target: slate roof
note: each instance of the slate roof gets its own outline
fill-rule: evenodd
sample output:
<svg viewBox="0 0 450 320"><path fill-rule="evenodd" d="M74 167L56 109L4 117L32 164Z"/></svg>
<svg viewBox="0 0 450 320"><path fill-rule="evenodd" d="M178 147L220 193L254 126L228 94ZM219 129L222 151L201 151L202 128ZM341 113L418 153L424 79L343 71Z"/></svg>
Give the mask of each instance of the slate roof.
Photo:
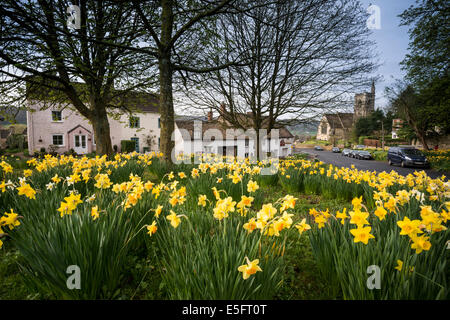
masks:
<svg viewBox="0 0 450 320"><path fill-rule="evenodd" d="M159 98L157 94L135 91L115 90L111 93L115 96L112 99L111 104L120 106L122 105L133 110L137 109L143 112L159 113ZM26 89L26 94L28 99L32 99L44 101L49 100L56 102L67 103L69 99L60 91L53 90L46 86L37 84L33 82L27 82ZM73 86L78 93L81 100L87 102L88 100L88 91L84 83L72 82ZM44 82L57 88L61 86L60 84L53 84L48 80L44 80ZM40 82L39 78L35 77L32 80Z"/></svg>

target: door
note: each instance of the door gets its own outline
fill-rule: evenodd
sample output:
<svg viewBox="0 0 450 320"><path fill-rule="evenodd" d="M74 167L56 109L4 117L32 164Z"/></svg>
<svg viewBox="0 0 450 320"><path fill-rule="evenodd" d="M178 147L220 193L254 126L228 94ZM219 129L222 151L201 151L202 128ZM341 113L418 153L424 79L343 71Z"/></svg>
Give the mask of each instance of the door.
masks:
<svg viewBox="0 0 450 320"><path fill-rule="evenodd" d="M130 139L133 141L135 141L135 151L138 152L139 152L139 138L134 137Z"/></svg>
<svg viewBox="0 0 450 320"><path fill-rule="evenodd" d="M87 149L87 139L86 135L74 135L74 151L78 154L86 154L88 150Z"/></svg>

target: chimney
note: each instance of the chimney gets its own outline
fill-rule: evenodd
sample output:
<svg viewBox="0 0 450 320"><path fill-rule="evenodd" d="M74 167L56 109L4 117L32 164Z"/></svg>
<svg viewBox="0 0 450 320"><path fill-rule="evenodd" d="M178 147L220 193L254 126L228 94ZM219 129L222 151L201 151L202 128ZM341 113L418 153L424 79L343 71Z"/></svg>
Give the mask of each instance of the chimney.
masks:
<svg viewBox="0 0 450 320"><path fill-rule="evenodd" d="M212 121L213 115L212 109L208 112L207 117L207 118L209 122Z"/></svg>

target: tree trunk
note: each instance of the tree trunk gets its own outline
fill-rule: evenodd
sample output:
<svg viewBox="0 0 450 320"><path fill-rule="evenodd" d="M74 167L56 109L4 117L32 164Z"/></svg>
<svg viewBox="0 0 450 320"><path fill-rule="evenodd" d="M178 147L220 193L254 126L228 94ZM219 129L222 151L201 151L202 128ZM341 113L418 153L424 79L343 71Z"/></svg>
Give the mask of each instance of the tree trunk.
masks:
<svg viewBox="0 0 450 320"><path fill-rule="evenodd" d="M107 117L107 113L105 108L96 108L90 120L92 124L94 131L95 140L96 146L96 153L99 155L109 155L113 154L111 139L109 122Z"/></svg>
<svg viewBox="0 0 450 320"><path fill-rule="evenodd" d="M407 121L413 129L417 136L421 142L424 149L428 151L428 146L425 139L425 132L422 131L417 124L416 120L415 119L411 113L409 105L405 103L404 105L404 109Z"/></svg>
<svg viewBox="0 0 450 320"><path fill-rule="evenodd" d="M424 149L427 150L428 150L428 146L426 142L425 135L425 133L421 130L419 128L417 124L412 117L408 110L407 109L406 117L407 115L407 120L410 125L413 129L417 136L421 142Z"/></svg>
<svg viewBox="0 0 450 320"><path fill-rule="evenodd" d="M162 10L161 17L161 36L159 48L159 71L160 93L160 113L161 117L160 144L160 149L163 154L163 159L165 163L172 164L171 154L175 143L172 140L172 134L174 131L174 111L172 86L173 70L171 62L171 45L173 25L174 23L173 4L172 0L162 0L161 3Z"/></svg>
<svg viewBox="0 0 450 320"><path fill-rule="evenodd" d="M174 147L174 141L172 141L172 134L175 128L174 123L174 110L173 103L172 80L173 73L170 61L170 58L161 58L159 61L160 87L160 112L161 118L160 145L160 149L163 154L163 160L167 163L172 163L171 154Z"/></svg>
<svg viewBox="0 0 450 320"><path fill-rule="evenodd" d="M425 134L419 130L418 131L417 133L416 133L423 146L424 150L428 150L428 145L425 138Z"/></svg>
<svg viewBox="0 0 450 320"><path fill-rule="evenodd" d="M257 161L260 161L261 149L261 144L259 130L258 128L256 131L256 157Z"/></svg>

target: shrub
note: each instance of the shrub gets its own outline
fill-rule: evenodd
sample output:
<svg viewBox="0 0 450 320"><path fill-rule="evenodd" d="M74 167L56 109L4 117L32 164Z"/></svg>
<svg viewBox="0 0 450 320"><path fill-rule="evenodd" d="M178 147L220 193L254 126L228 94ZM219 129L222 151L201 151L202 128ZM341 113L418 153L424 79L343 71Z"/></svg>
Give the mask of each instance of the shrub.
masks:
<svg viewBox="0 0 450 320"><path fill-rule="evenodd" d="M135 151L135 141L131 140L121 140L121 152L126 153L127 153Z"/></svg>
<svg viewBox="0 0 450 320"><path fill-rule="evenodd" d="M374 159L374 160L381 161L387 161L387 151L370 151Z"/></svg>
<svg viewBox="0 0 450 320"><path fill-rule="evenodd" d="M12 149L16 149L23 150L25 141L25 139L24 135L20 134L12 134L7 137L7 144L8 148Z"/></svg>

